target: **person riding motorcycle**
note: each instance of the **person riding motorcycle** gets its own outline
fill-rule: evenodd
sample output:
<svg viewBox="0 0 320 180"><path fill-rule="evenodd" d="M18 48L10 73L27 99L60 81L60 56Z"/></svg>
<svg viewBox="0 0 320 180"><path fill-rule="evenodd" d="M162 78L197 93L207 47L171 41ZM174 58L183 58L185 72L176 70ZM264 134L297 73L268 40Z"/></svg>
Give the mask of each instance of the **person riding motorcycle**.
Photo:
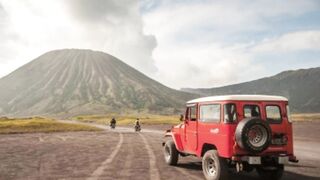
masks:
<svg viewBox="0 0 320 180"><path fill-rule="evenodd" d="M110 126L113 130L115 128L116 124L116 119L113 117L110 122Z"/></svg>
<svg viewBox="0 0 320 180"><path fill-rule="evenodd" d="M135 131L141 131L140 121L138 117L135 122Z"/></svg>

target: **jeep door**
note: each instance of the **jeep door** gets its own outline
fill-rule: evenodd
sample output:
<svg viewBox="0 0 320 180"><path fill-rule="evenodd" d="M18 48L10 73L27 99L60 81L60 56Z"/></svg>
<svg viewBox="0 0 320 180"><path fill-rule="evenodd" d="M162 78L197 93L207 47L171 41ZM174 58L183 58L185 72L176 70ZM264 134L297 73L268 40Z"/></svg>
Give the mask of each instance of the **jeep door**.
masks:
<svg viewBox="0 0 320 180"><path fill-rule="evenodd" d="M194 153L194 152L197 148L197 141L198 137L197 128L197 106L196 104L192 104L187 106L186 118L185 123L185 139L184 137L185 142L185 146L186 150L190 153Z"/></svg>
<svg viewBox="0 0 320 180"><path fill-rule="evenodd" d="M220 123L221 117L221 107L220 103L212 103L208 104L200 104L199 111L199 118L198 127L199 135L198 133L199 143L202 144L206 143L214 145L218 148L222 146L220 145L225 143L225 139L222 138L223 131L223 127Z"/></svg>
<svg viewBox="0 0 320 180"><path fill-rule="evenodd" d="M272 130L273 136L271 147L273 147L272 148L268 150L280 151L284 152L288 151L293 154L292 133L292 124L288 122L288 120L285 109L286 109L286 104L283 102L263 102L264 112L264 119L266 119Z"/></svg>

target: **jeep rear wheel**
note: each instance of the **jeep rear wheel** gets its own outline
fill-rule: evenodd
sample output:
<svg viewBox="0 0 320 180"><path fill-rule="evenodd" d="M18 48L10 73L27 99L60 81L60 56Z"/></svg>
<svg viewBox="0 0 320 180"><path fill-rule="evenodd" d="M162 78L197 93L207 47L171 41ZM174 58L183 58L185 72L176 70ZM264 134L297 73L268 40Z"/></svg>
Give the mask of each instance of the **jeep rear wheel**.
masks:
<svg viewBox="0 0 320 180"><path fill-rule="evenodd" d="M164 148L164 155L166 163L170 165L177 165L179 154L173 141L171 140L169 140L165 143Z"/></svg>
<svg viewBox="0 0 320 180"><path fill-rule="evenodd" d="M215 180L224 179L222 180L228 179L229 174L228 169L227 163L225 159L219 157L217 151L215 150L208 150L204 155L202 161L202 167L204 175L207 180Z"/></svg>
<svg viewBox="0 0 320 180"><path fill-rule="evenodd" d="M274 180L278 180L281 179L282 175L283 175L284 167L283 165L279 165L275 167L257 167L257 171L261 179L266 180L270 180L270 179Z"/></svg>
<svg viewBox="0 0 320 180"><path fill-rule="evenodd" d="M240 121L236 129L236 133L235 135L237 144L242 148L252 153L259 153L263 151L268 148L271 142L271 136L272 134L271 129L268 123L267 122L257 118L248 118L241 121Z"/></svg>

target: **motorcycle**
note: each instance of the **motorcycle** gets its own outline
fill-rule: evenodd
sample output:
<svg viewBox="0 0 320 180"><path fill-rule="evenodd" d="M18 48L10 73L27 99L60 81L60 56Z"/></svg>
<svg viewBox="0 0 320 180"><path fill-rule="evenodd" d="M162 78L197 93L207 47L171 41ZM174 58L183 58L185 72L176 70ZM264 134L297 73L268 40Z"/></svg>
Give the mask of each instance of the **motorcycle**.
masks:
<svg viewBox="0 0 320 180"><path fill-rule="evenodd" d="M135 132L140 132L141 130L141 126L139 125L135 125L134 129L135 127Z"/></svg>
<svg viewBox="0 0 320 180"><path fill-rule="evenodd" d="M115 123L111 123L110 125L111 129L115 129L116 124Z"/></svg>

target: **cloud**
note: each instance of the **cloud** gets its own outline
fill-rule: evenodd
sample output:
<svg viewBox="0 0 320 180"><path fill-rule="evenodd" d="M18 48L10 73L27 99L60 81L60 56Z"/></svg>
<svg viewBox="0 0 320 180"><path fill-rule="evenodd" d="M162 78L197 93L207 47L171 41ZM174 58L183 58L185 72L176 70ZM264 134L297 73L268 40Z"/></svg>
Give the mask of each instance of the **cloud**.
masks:
<svg viewBox="0 0 320 180"><path fill-rule="evenodd" d="M120 19L126 20L130 14L135 12L136 11L137 5L137 1L125 0L118 1L114 0L109 1L101 0L90 1L84 0L71 0L71 2L69 5L70 9L74 12L72 14L77 18L82 20L86 20L89 22L93 22L100 21L105 22L109 20L107 19ZM114 22L111 20L110 23Z"/></svg>
<svg viewBox="0 0 320 180"><path fill-rule="evenodd" d="M241 0L243 1L232 1L228 0L226 1L182 1L162 1L158 7L146 12L145 17L147 24L146 30L148 31L151 27L156 28L160 27L163 32L169 32L174 33L178 30L186 29L188 31L196 30L203 28L224 34L227 33L252 30L259 30L263 31L274 27L270 26L269 22L272 18L289 17L295 17L310 11L317 11L320 7L320 2L307 0L305 1L294 0L289 3L285 1L270 0L270 1L263 0L253 1ZM151 4L148 0L146 4ZM148 21L148 19L152 19L152 21Z"/></svg>
<svg viewBox="0 0 320 180"><path fill-rule="evenodd" d="M8 73L47 51L65 48L81 48L99 50L112 54L125 62L168 86L176 88L187 87L210 87L231 84L259 78L279 71L297 67L306 68L312 65L320 65L316 60L319 54L320 4L318 0L292 0L288 1L270 0L259 0L255 1L245 0L236 1L186 0L79 0L57 0L53 1L43 0L0 0L0 77ZM312 59L305 63L297 63L300 59ZM315 52L312 56L305 52L311 51Z"/></svg>
<svg viewBox="0 0 320 180"><path fill-rule="evenodd" d="M282 35L282 36L270 39L266 39L261 43L254 47L253 49L255 52L272 53L281 52L300 51L307 50L320 51L320 31L301 31L297 32L293 32Z"/></svg>
<svg viewBox="0 0 320 180"><path fill-rule="evenodd" d="M27 0L23 1L17 0L12 0L8 1L0 0L0 48L0 76L4 75L42 54L55 49L70 48L79 48L99 50L112 54L135 68L148 74L152 74L156 70L152 56L152 52L156 45L156 39L151 35L145 35L142 30L143 27L141 15L139 11L139 0L127 0L125 1L111 0L106 1L102 0L73 0L69 1L59 0L52 1L34 0Z"/></svg>
<svg viewBox="0 0 320 180"><path fill-rule="evenodd" d="M164 83L172 87L190 87L219 86L239 82L242 76L240 73L239 69L246 69L246 73L250 71L252 74L254 70L249 69L246 67L250 65L249 56L243 49L235 46L233 47L223 47L218 44L208 44L195 46L191 44L185 45L173 45L163 46L159 43L159 47L155 50L153 54L156 61L156 65L159 69L157 77L162 80L166 80Z"/></svg>
<svg viewBox="0 0 320 180"><path fill-rule="evenodd" d="M266 67L264 62L260 61L257 57L260 53L257 49L263 49L264 43L267 47L267 39L274 37L283 37L290 36L281 41L288 41L297 29L289 29L296 26L299 32L304 32L304 27L297 22L293 21L309 13L315 12L319 12L320 3L312 0L301 1L297 0L291 1L266 1L264 0L252 1L243 0L239 1L156 1L148 0L143 2L145 6L143 18L145 24L144 31L148 34L152 34L156 37L158 45L155 49L153 55L158 71L156 78L163 83L175 88L186 87L208 87L219 86L251 80L260 78L266 75L272 75L270 69ZM315 36L308 35L309 36L308 40L303 40L307 35L302 35L296 41L297 47L300 42L311 42ZM294 51L298 50L289 40L287 43L292 45L291 49ZM318 44L315 42L304 48L307 50L313 45ZM275 66L279 59L273 59ZM285 70L284 66L276 69ZM288 47L283 47L284 50Z"/></svg>

